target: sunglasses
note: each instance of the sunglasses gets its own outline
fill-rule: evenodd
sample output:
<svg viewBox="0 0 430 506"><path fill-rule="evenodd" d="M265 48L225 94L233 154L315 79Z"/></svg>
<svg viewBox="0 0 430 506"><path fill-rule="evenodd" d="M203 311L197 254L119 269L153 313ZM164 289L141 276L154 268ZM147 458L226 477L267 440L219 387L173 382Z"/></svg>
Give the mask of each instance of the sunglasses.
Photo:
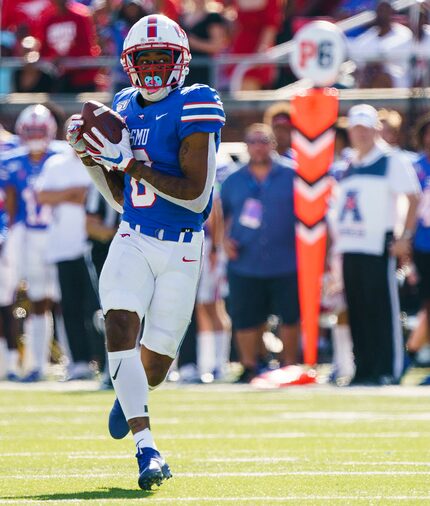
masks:
<svg viewBox="0 0 430 506"><path fill-rule="evenodd" d="M257 144L262 144L267 145L271 143L271 139L267 137L259 137L257 138L250 138L246 139L246 144L252 145Z"/></svg>

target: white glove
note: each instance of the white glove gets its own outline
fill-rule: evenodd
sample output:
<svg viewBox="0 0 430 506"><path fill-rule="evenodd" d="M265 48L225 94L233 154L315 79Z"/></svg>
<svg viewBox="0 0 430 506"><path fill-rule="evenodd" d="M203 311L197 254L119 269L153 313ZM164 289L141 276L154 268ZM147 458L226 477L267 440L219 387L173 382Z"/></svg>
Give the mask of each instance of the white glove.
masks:
<svg viewBox="0 0 430 506"><path fill-rule="evenodd" d="M81 130L84 123L81 114L74 114L70 119L67 129L66 136L66 140L75 151L78 156L82 158L88 155L86 151L86 146L82 134Z"/></svg>
<svg viewBox="0 0 430 506"><path fill-rule="evenodd" d="M91 128L92 137L84 132L83 136L91 148L87 146L86 150L93 160L103 165L109 170L114 170L125 171L131 162L135 160L130 144L130 138L128 130L125 127L122 131L122 137L120 143L113 143L102 134L96 127Z"/></svg>

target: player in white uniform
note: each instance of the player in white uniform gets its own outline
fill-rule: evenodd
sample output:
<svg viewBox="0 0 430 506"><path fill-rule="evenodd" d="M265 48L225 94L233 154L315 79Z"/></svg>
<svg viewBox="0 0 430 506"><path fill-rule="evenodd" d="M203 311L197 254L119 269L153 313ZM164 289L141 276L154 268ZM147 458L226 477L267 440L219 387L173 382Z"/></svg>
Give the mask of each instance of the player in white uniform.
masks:
<svg viewBox="0 0 430 506"><path fill-rule="evenodd" d="M222 104L216 91L203 84L182 88L191 58L186 34L178 24L163 15L151 15L143 18L132 27L124 43L122 63L133 85L114 96L113 108L124 118L127 126L120 143L114 144L95 128L91 129L97 143L84 133L84 138L93 147L86 150L81 138L78 118L69 128L70 143L81 156L100 190L114 206L123 212L122 222L111 246L100 280L100 294L106 325L109 367L115 391L136 443L139 469L139 486L145 490L171 476L169 468L156 449L150 429L148 409L148 387L153 388L162 383L176 354L191 318L199 277L203 239L203 223L209 214L216 167L215 158L220 139L220 130L225 121ZM107 170L124 175L124 186L120 197ZM140 357L135 345L144 315L145 320Z"/></svg>

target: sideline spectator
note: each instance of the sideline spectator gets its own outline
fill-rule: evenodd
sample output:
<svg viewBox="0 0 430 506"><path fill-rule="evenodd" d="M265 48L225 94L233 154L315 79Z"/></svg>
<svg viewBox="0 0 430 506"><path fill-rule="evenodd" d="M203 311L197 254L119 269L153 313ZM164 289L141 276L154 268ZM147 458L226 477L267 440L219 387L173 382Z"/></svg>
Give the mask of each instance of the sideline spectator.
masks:
<svg viewBox="0 0 430 506"><path fill-rule="evenodd" d="M190 47L193 57L190 65L192 72L186 77L186 84L189 85L196 83L201 83L213 86L216 84L210 77L214 76L212 70L214 63L210 60L221 53L227 48L229 39L227 20L218 9L214 9L208 0L192 0L184 14L182 24L188 35ZM199 62L195 64L196 59L206 59L205 63Z"/></svg>
<svg viewBox="0 0 430 506"><path fill-rule="evenodd" d="M52 207L53 220L49 230L49 246L47 252L47 261L57 264L62 297L62 310L72 359L66 379L89 379L93 374L89 364L92 358L92 347L96 338L92 324L93 314L98 309L90 306L95 297L90 293L93 289L85 259L85 255L87 251L84 201L91 181L86 170L73 150L68 150L63 153L55 155L45 165L38 181L38 201Z"/></svg>
<svg viewBox="0 0 430 506"><path fill-rule="evenodd" d="M414 254L414 261L418 275L418 283L420 299L427 322L427 329L430 328L430 115L426 114L418 121L416 129L416 136L422 152L415 165L419 181L423 192L421 198L417 213L417 227L415 233L413 244ZM421 384L430 385L430 376Z"/></svg>
<svg viewBox="0 0 430 506"><path fill-rule="evenodd" d="M17 36L18 43L23 38L29 35L40 39L42 32L42 27L44 20L55 12L55 6L53 0L3 0L1 8L1 29L9 31Z"/></svg>
<svg viewBox="0 0 430 506"><path fill-rule="evenodd" d="M41 57L48 58L56 62L61 73L57 91L67 93L91 92L96 90L95 80L98 71L94 68L62 68L63 58L72 57L86 57L94 59L95 67L97 63L97 56L101 53L96 41L96 29L88 8L74 0L55 0L56 12L46 17L43 24L41 40Z"/></svg>
<svg viewBox="0 0 430 506"><path fill-rule="evenodd" d="M221 196L226 226L225 248L229 261L228 267L229 295L229 308L241 362L244 368L240 381L248 382L255 376L261 340L269 314L281 316L280 337L283 343L281 362L283 366L293 364L297 361L299 311L295 243L295 220L293 206L293 182L295 173L282 158L273 154L276 147L273 131L268 125L255 123L246 130L245 138L250 158L248 163L226 179L221 189Z"/></svg>
<svg viewBox="0 0 430 506"><path fill-rule="evenodd" d="M412 162L416 161L418 157L416 153L413 151L406 150L401 147L404 143L402 140L403 135L402 134L403 119L398 111L390 109L378 109L378 116L381 126L381 136L384 141L387 142L394 151L400 155L405 156Z"/></svg>
<svg viewBox="0 0 430 506"><path fill-rule="evenodd" d="M292 128L290 112L290 105L286 102L277 102L272 105L265 111L264 115L263 122L271 127L274 133L276 144L276 150L278 154L293 161L295 157L293 149L291 147L291 134Z"/></svg>
<svg viewBox="0 0 430 506"><path fill-rule="evenodd" d="M378 118L381 124L381 135L382 139L386 141L392 148L399 148L402 122L402 117L397 111L393 110L383 109L378 109Z"/></svg>
<svg viewBox="0 0 430 506"><path fill-rule="evenodd" d="M282 5L281 0L262 0L258 2L249 2L249 0L235 0L235 4L237 11L233 39L230 48L230 54L235 55L262 54L275 45L276 38L282 19ZM276 69L274 65L259 65L246 72L242 84L242 90L257 90L270 87L274 80L276 75Z"/></svg>
<svg viewBox="0 0 430 506"><path fill-rule="evenodd" d="M429 86L430 82L429 62L430 46L429 6L425 3L421 3L419 6L418 19L414 23L411 15L411 26L413 33L413 39L411 42L411 52L410 63L411 79L412 81L411 86L416 87L420 87Z"/></svg>
<svg viewBox="0 0 430 506"><path fill-rule="evenodd" d="M349 49L351 58L358 63L358 87L365 88L410 87L409 62L409 49L412 38L412 33L410 29L392 19L394 11L389 0L380 0L376 9L376 17L375 24L358 37L349 40ZM362 58L372 58L379 60L366 63Z"/></svg>
<svg viewBox="0 0 430 506"><path fill-rule="evenodd" d="M348 116L349 138L354 149L349 166L339 184L339 192L336 204L336 220L337 252L343 254L343 274L350 326L353 341L356 371L351 384L382 385L399 383L403 368L403 343L400 322L399 298L395 271L397 257L403 261L411 252L410 242L415 225L415 216L419 198L419 184L411 163L404 157L400 156L378 141L380 128L376 110L368 104L351 107ZM401 237L394 239L395 209L398 194L406 194L409 206Z"/></svg>

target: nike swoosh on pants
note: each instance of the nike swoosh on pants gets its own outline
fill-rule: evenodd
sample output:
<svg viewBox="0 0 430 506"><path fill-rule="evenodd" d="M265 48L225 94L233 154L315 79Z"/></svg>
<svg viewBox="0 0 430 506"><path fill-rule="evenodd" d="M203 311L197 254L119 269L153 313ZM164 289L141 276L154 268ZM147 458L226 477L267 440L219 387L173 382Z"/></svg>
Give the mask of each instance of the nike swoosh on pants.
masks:
<svg viewBox="0 0 430 506"><path fill-rule="evenodd" d="M122 359L121 359L119 364L115 372L112 376L112 379L115 380L116 380L118 373L119 370L122 363Z"/></svg>

